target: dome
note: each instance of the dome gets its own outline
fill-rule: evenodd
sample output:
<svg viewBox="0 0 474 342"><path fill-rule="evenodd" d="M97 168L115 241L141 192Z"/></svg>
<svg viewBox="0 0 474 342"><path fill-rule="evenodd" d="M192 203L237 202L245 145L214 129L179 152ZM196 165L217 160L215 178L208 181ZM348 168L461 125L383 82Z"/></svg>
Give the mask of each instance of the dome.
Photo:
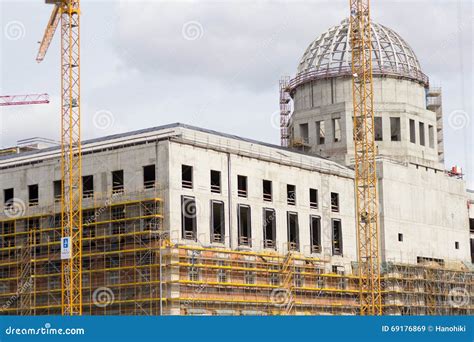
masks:
<svg viewBox="0 0 474 342"><path fill-rule="evenodd" d="M297 85L313 79L324 78L345 75L351 75L351 48L348 42L349 20L345 19L338 25L331 28L312 42L306 50L300 62L295 79L291 82L293 87ZM372 22L371 27L372 51L372 59L373 75L388 76L410 79L421 83L426 86L428 83L428 78L423 74L418 60L412 48L394 31L382 25Z"/></svg>

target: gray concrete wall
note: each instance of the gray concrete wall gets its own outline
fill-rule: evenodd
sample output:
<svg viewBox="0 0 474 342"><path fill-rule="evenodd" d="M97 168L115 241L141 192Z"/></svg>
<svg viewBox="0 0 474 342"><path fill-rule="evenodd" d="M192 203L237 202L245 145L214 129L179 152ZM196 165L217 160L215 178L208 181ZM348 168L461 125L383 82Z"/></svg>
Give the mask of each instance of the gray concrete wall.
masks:
<svg viewBox="0 0 474 342"><path fill-rule="evenodd" d="M181 240L181 195L195 196L197 211L197 244L208 246L218 246L222 244L210 242L210 200L224 201L225 209L226 232L225 247L263 251L263 208L275 208L276 218L276 241L277 251L286 253L288 244L287 235L287 211L298 212L300 249L306 255L310 255L310 215L320 216L322 220L322 239L323 251L314 255L331 257L331 219L336 218L342 221L344 257L333 256L333 263L350 267L350 260L355 260L356 256L354 197L353 179L347 175L342 177L306 169L298 166L285 165L277 161L262 160L257 157L260 152L262 157L272 151L268 147L253 146L254 157L240 154L228 148L237 142L228 141L219 147L220 151L210 142L208 147L191 145L185 140L177 142L175 138L170 144L170 228L173 239ZM238 203L251 206L252 248L238 246L237 209ZM181 164L193 165L194 177L193 189L183 189L181 185ZM222 178L222 194L215 194L210 192L210 170L220 171ZM248 176L248 198L239 197L237 190L237 175ZM272 180L273 192L273 199L270 203L263 200L262 180ZM330 192L340 193L340 213L334 213L330 211ZM296 205L287 205L286 184L296 185ZM318 189L319 209L311 209L309 203L309 188ZM285 161L291 163L292 160L315 158L302 155L285 152L288 157ZM225 145L230 152L223 150ZM244 152L246 146L240 145Z"/></svg>
<svg viewBox="0 0 474 342"><path fill-rule="evenodd" d="M354 208L353 171L332 162L316 157L287 151L277 148L186 129L178 129L173 138L131 146L105 149L98 145L93 154L89 149L83 156L83 175L93 175L95 198L109 198L112 193L112 171L124 170L124 198L154 196L154 191L143 192L143 166L155 164L159 195L164 198L164 228L170 230L172 239L178 242L192 243L181 238L181 194L196 197L198 244L238 248L246 248L238 245L237 222L237 204L245 204L251 206L252 236L252 250L263 250L263 208L273 208L276 212L276 250L283 253L287 251L287 211L298 212L300 251L310 255L310 215L320 216L322 220L322 230L321 234L323 250L315 256L331 257L331 218L342 220L343 244L343 256L334 257L334 263L350 267L350 263L356 256ZM39 163L3 169L0 162L0 189L15 188L15 197L27 204L28 197L27 185L39 184L39 207L26 207L25 215L60 210L59 204L53 201L53 181L60 179L60 163L57 151ZM226 238L224 244L210 243L210 200L224 201ZM183 189L181 182L181 164L194 166L194 189ZM220 171L222 185L220 195L210 192L210 170ZM237 175L248 176L248 198L237 197ZM273 201L268 203L263 200L262 179L272 180L273 184ZM287 205L286 184L296 184L296 206ZM330 192L338 192L340 197L340 213L330 212ZM309 188L318 189L319 209L309 209ZM94 199L83 199L83 208L95 206ZM3 212L3 191L0 192L0 208ZM14 158L7 162L14 166ZM115 200L120 201L121 196L117 196Z"/></svg>
<svg viewBox="0 0 474 342"><path fill-rule="evenodd" d="M166 189L168 182L168 162L167 141L161 141L152 143L93 153L88 153L83 156L82 169L84 175L93 175L95 198L106 198L112 195L112 171L124 170L124 188L126 194L136 194L144 190L143 181L143 166L154 164L158 186L157 193L163 196L167 194L161 190ZM59 204L54 202L53 191L53 182L61 178L60 160L57 156L36 164L22 166L0 170L0 207L3 211L4 199L4 188L14 188L14 197L18 199L25 204L27 213L32 213L44 211L59 210ZM28 207L28 187L32 184L39 184L39 207ZM94 206L94 199L83 199L83 208Z"/></svg>
<svg viewBox="0 0 474 342"><path fill-rule="evenodd" d="M426 97L424 87L415 82L399 79L375 77L374 82L374 99L375 117L382 117L383 131L383 140L376 143L380 155L406 162L410 162L437 168L443 168L439 161L437 148L436 113L426 109ZM352 134L353 121L352 87L351 78L335 78L315 81L299 86L294 93L294 110L290 122L290 131L294 131L294 138L301 139L300 124L308 124L310 151L347 165L353 164L354 148ZM390 117L400 118L401 130L401 141L391 141L390 122ZM326 131L326 141L322 146L316 142L316 121L325 121ZM341 122L342 138L338 143L334 141L332 122L336 118L340 118ZM415 143L410 142L409 125L409 119L415 120ZM425 146L420 145L420 122L424 123ZM433 127L434 144L430 147L429 136L429 126Z"/></svg>
<svg viewBox="0 0 474 342"><path fill-rule="evenodd" d="M459 260L470 262L469 230L467 200L464 181L447 176L430 168L401 165L388 161L381 161L377 163L379 178L379 196L381 215L380 219L381 229L382 254L385 260L398 260L415 264L418 256L448 260ZM398 233L403 234L403 242L398 241ZM459 242L459 249L454 245Z"/></svg>

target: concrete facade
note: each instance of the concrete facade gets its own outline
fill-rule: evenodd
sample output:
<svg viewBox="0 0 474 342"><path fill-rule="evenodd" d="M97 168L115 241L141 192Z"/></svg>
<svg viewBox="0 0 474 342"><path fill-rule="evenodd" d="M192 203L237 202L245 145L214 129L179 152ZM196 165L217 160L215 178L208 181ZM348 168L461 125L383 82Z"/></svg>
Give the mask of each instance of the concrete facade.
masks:
<svg viewBox="0 0 474 342"><path fill-rule="evenodd" d="M379 198L380 208L381 246L383 260L398 260L409 263L418 263L418 257L430 259L453 260L460 260L468 263L471 262L469 240L469 226L465 184L462 180L453 178L429 168L410 165L397 164L390 161L381 161L377 163L379 177Z"/></svg>
<svg viewBox="0 0 474 342"><path fill-rule="evenodd" d="M334 264L343 263L347 265L349 260L356 260L355 242L354 201L353 176L352 171L333 162L316 157L292 152L272 147L195 132L191 140L186 134L180 139L173 139L170 145L170 170L178 170L170 172L170 194L169 203L172 208L169 213L172 238L181 234L181 196L186 195L195 197L197 210L197 244L211 245L209 222L210 218L210 200L223 201L226 210L225 215L226 229L224 245L229 248L260 250L265 249L263 242L263 208L274 209L276 217L276 251L283 252L288 251L287 226L287 212L298 212L300 252L310 256L310 215L319 216L322 221L322 248L321 255L331 256L331 219L340 219L343 226L343 256L334 256ZM237 209L239 204L251 207L252 247L239 245L238 238ZM182 189L180 168L182 164L193 166L194 180L193 189ZM210 192L209 174L211 170L220 171L222 178L222 190L220 194ZM238 195L237 175L247 176L248 182L248 194L245 198ZM262 180L271 180L273 192L272 201L263 201ZM286 190L287 184L296 185L296 205L288 205ZM340 212L332 212L330 208L330 192L339 193L340 205ZM318 189L318 209L311 209L309 201L309 188Z"/></svg>
<svg viewBox="0 0 474 342"><path fill-rule="evenodd" d="M434 168L443 169L438 157L437 128L436 114L426 108L425 88L419 83L402 79L375 77L374 82L374 99L375 117L382 121L381 140L376 141L379 156L383 156L403 162L409 162ZM329 158L342 164L349 165L353 164L354 148L352 136L353 121L352 82L350 78L344 77L311 81L296 88L293 93L294 109L290 123L290 130L293 140L298 140L306 142L309 151ZM325 130L325 143L318 142L317 122L324 122ZM334 119L340 120L340 138L336 139L335 134ZM414 124L414 143L410 139L410 119ZM399 129L394 128L394 119L398 120ZM303 132L306 124L308 135ZM421 123L425 129L420 129Z"/></svg>
<svg viewBox="0 0 474 342"><path fill-rule="evenodd" d="M426 109L425 89L418 83L410 80L374 77L375 117L382 121L382 141L376 141L378 152L378 168L380 203L381 250L383 260L402 260L412 263L417 263L417 257L444 259L471 260L468 226L467 199L465 184L462 180L447 176L438 156L436 137L437 126L436 113ZM350 78L339 77L325 80L316 80L298 87L294 91L294 111L290 123L290 131L294 141L304 141L307 145L306 150L323 156L347 166L353 165L354 147L352 136L352 87ZM392 118L399 120L399 141L392 141ZM323 144L318 138L317 124L323 120L326 134ZM334 119L340 119L340 138L336 142L335 135ZM410 140L410 120L414 123L415 143ZM398 234L402 234L403 242L398 240ZM424 132L424 147L420 142ZM420 129L420 123L424 124L424 131ZM431 236L427 244L426 236Z"/></svg>
<svg viewBox="0 0 474 342"><path fill-rule="evenodd" d="M353 171L335 162L311 155L201 129L178 124L169 126L100 139L84 143L83 175L93 175L95 196L112 196L112 172L118 170L124 171L124 193L137 194L144 191L143 166L155 165L158 190L164 201L164 226L174 241L199 245L258 251L271 250L282 253L288 250L288 212L298 214L299 242L298 251L306 255L316 255L332 258L333 265L350 266L350 262L356 260L355 208ZM378 163L382 260L415 263L418 257L448 260L470 261L467 199L463 181L449 177L435 169L381 159ZM14 188L14 197L28 206L28 185L39 184L39 206L27 208L31 212L44 212L55 206L52 183L60 177L58 149L49 149L5 157L0 160L0 181L1 189ZM193 198L196 212L196 233L194 239L185 239L182 228L183 216L182 196ZM224 207L224 236L221 242L214 242L211 236L211 201L221 202ZM249 206L251 214L251 242L247 245L239 243L238 205ZM270 248L264 244L264 219L263 212L265 208L274 210L276 221L275 246ZM310 248L310 216L321 217L321 249L317 254ZM334 219L341 220L343 253L335 256L332 250L332 223ZM192 166L193 182L191 189L183 188L181 165ZM211 192L210 170L219 171L221 180L220 193ZM248 192L246 197L239 196L237 181L239 175L247 177ZM296 205L287 204L287 184L296 186ZM263 180L272 181L272 199L268 201L263 198ZM317 208L310 208L309 188L317 190L318 202ZM331 211L331 192L339 194L339 212ZM3 190L0 195L1 204L6 203ZM93 199L87 199L83 200L86 207Z"/></svg>
<svg viewBox="0 0 474 342"><path fill-rule="evenodd" d="M87 177L88 192L83 191L83 288L84 306L89 314L255 315L280 314L358 314L360 288L357 261L356 213L352 128L352 89L349 64L348 22L344 21L310 44L299 66L298 73L289 91L294 102L294 110L289 123L291 146L287 148L182 124L172 124L83 142L83 177ZM411 48L396 33L375 23L372 27L377 52L373 54L380 234L380 255L382 264L384 313L425 315L468 314L473 310L471 305L452 305L453 283L472 296L472 278L474 242L474 192L466 191L465 183L458 174L445 172L443 164L442 114L440 102L429 100L428 83ZM59 148L28 145L9 150L10 155L0 156L0 252L4 261L0 268L0 305L10 314L57 314L61 312L61 210L56 186L61 177ZM96 291L105 287L112 297L111 307L96 305ZM286 293L289 310L276 298L278 294ZM7 303L16 296L20 300L12 307Z"/></svg>
<svg viewBox="0 0 474 342"><path fill-rule="evenodd" d="M119 137L115 136L84 143L83 175L93 175L95 196L112 196L112 171L123 170L124 193L133 195L144 191L143 166L154 165L159 192L164 201L164 228L169 231L172 241L199 245L258 251L266 249L263 243L263 208L274 209L276 218L276 236L273 251L283 253L288 250L287 213L298 213L299 243L298 251L306 255L314 254L310 248L310 216L321 217L321 250L315 254L333 258L333 264L348 267L356 258L356 242L355 238L353 171L332 161L315 156L300 153L265 144L177 124L166 127L147 130L146 133L135 132ZM0 160L0 183L2 189L14 188L14 198L26 208L28 204L28 185L39 184L39 206L27 208L30 213L50 211L54 206L53 181L60 179L59 156L57 148L5 157ZM196 222L196 239L184 239L182 228L183 216L182 195L195 198ZM221 244L211 240L211 200L223 202L225 210L224 220L225 236ZM251 243L247 245L238 244L238 205L250 206L251 213ZM343 251L341 255L332 255L332 223L333 219L341 221ZM182 165L193 166L193 189L182 188ZM221 193L212 193L210 186L210 170L219 171L221 176ZM248 193L246 197L238 196L237 175L246 176L248 181ZM264 201L262 183L264 179L272 182L272 201ZM293 206L287 203L287 184L296 185L296 202ZM318 209L310 208L309 188L318 190ZM339 212L332 212L330 200L331 192L339 194ZM5 192L1 192L2 211L5 209ZM84 203L85 208L94 198L85 198Z"/></svg>
<svg viewBox="0 0 474 342"><path fill-rule="evenodd" d="M440 260L459 260L470 263L474 248L470 240L469 225L468 198L465 182L458 175L446 172L444 167L442 114L439 89L430 89L427 77L422 73L420 65L413 51L396 32L375 23L372 27L373 48L372 63L374 70L373 84L374 108L374 126L377 151L377 167L380 216L381 252L382 260L397 260L416 264L420 258ZM331 28L310 44L299 64L297 75L290 82L290 92L294 109L289 122L290 146L328 158L348 167L353 167L354 161L352 84L350 69L350 47L348 41L348 21L343 21L340 25ZM392 54L392 48L398 44L404 45L399 54ZM408 61L410 65L402 69L398 66ZM387 43L381 43L386 38Z"/></svg>

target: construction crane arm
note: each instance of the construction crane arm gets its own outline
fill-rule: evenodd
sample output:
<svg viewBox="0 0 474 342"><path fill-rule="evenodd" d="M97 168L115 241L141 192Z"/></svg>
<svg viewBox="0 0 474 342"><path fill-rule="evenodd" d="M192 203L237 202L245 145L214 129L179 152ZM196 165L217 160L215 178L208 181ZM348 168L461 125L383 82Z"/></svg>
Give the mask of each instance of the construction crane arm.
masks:
<svg viewBox="0 0 474 342"><path fill-rule="evenodd" d="M60 19L60 6L57 4L55 4L48 23L45 30L43 38L40 44L39 50L37 55L36 60L39 64L43 60L46 54L52 40L57 27L58 27Z"/></svg>
<svg viewBox="0 0 474 342"><path fill-rule="evenodd" d="M45 104L49 103L49 98L48 94L29 94L25 95L16 95L0 96L0 106L26 105L35 104Z"/></svg>

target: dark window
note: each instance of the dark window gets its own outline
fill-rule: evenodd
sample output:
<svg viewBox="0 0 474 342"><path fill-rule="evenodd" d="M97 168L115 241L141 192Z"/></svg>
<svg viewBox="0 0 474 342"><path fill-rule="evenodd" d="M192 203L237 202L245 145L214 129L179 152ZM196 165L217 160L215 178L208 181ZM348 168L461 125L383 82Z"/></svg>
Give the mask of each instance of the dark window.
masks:
<svg viewBox="0 0 474 342"><path fill-rule="evenodd" d="M38 229L40 227L39 220L40 219L34 218L30 219L28 219L27 222L28 229Z"/></svg>
<svg viewBox="0 0 474 342"><path fill-rule="evenodd" d="M4 222L3 230L3 234L13 234L15 230L15 225L14 221L10 221L8 222Z"/></svg>
<svg viewBox="0 0 474 342"><path fill-rule="evenodd" d="M94 209L90 210L84 210L83 213L83 236L86 237L95 237L96 230L96 226L92 225L96 222L96 214Z"/></svg>
<svg viewBox="0 0 474 342"><path fill-rule="evenodd" d="M374 121L375 140L376 141L382 141L383 139L383 124L382 117L376 117L375 116Z"/></svg>
<svg viewBox="0 0 474 342"><path fill-rule="evenodd" d="M210 176L211 192L216 193L221 193L221 172L219 171L211 170L210 172Z"/></svg>
<svg viewBox="0 0 474 342"><path fill-rule="evenodd" d="M332 268L332 273L342 275L344 275L344 267L342 266L337 265L333 265Z"/></svg>
<svg viewBox="0 0 474 342"><path fill-rule="evenodd" d="M275 249L276 247L276 215L274 209L263 208L263 219L264 241L264 248L268 248Z"/></svg>
<svg viewBox="0 0 474 342"><path fill-rule="evenodd" d="M4 189L4 203L6 206L10 206L13 205L14 197L14 189L12 188L8 188L10 189Z"/></svg>
<svg viewBox="0 0 474 342"><path fill-rule="evenodd" d="M318 216L310 216L310 229L311 249L311 253L320 253L321 251L321 218Z"/></svg>
<svg viewBox="0 0 474 342"><path fill-rule="evenodd" d="M456 241L455 244L455 249L459 249L459 242Z"/></svg>
<svg viewBox="0 0 474 342"><path fill-rule="evenodd" d="M299 233L298 218L298 214L293 212L288 212L287 215L287 226L288 250L291 251L295 251L299 250Z"/></svg>
<svg viewBox="0 0 474 342"><path fill-rule="evenodd" d="M343 251L342 229L341 221L333 218L332 223L332 251L333 255L342 255Z"/></svg>
<svg viewBox="0 0 474 342"><path fill-rule="evenodd" d="M430 148L434 148L434 143L435 145L434 138L434 127L432 125L428 125L428 130L429 146Z"/></svg>
<svg viewBox="0 0 474 342"><path fill-rule="evenodd" d="M337 193L331 192L331 208L332 212L339 212L340 209L339 204L339 194Z"/></svg>
<svg viewBox="0 0 474 342"><path fill-rule="evenodd" d="M125 218L125 206L121 205L117 206L115 206L111 207L111 216L112 220L120 220Z"/></svg>
<svg viewBox="0 0 474 342"><path fill-rule="evenodd" d="M29 206L37 206L39 203L39 189L38 184L28 185L28 202Z"/></svg>
<svg viewBox="0 0 474 342"><path fill-rule="evenodd" d="M287 204L290 205L295 205L296 203L296 189L295 185L293 185L287 184Z"/></svg>
<svg viewBox="0 0 474 342"><path fill-rule="evenodd" d="M469 223L470 233L474 233L474 218L470 218L469 221Z"/></svg>
<svg viewBox="0 0 474 342"><path fill-rule="evenodd" d="M309 194L310 208L315 209L319 208L318 207L318 191L319 190L310 188L309 190Z"/></svg>
<svg viewBox="0 0 474 342"><path fill-rule="evenodd" d="M420 122L419 123L419 129L420 141L420 145L425 146L425 128L424 123Z"/></svg>
<svg viewBox="0 0 474 342"><path fill-rule="evenodd" d="M224 243L225 235L225 222L224 203L220 201L211 201L211 242L215 242Z"/></svg>
<svg viewBox="0 0 474 342"><path fill-rule="evenodd" d="M415 121L411 119L409 120L410 132L410 142L412 143L416 143L416 134Z"/></svg>
<svg viewBox="0 0 474 342"><path fill-rule="evenodd" d="M54 202L58 202L61 200L62 184L62 180L58 180L53 182Z"/></svg>
<svg viewBox="0 0 474 342"><path fill-rule="evenodd" d="M404 234L400 233L398 235L398 240L399 242L403 242L403 235Z"/></svg>
<svg viewBox="0 0 474 342"><path fill-rule="evenodd" d="M436 263L441 266L444 266L445 263L443 259L434 258L428 257L417 256L417 263L420 264L425 264L427 263L432 264L433 262Z"/></svg>
<svg viewBox="0 0 474 342"><path fill-rule="evenodd" d="M316 143L320 145L325 144L325 122L323 121L317 121L316 124Z"/></svg>
<svg viewBox="0 0 474 342"><path fill-rule="evenodd" d="M96 214L94 209L90 209L92 210L85 210L84 209L82 217L84 226L85 225L89 225L96 222Z"/></svg>
<svg viewBox="0 0 474 342"><path fill-rule="evenodd" d="M84 226L83 236L87 238L88 237L92 238L95 237L96 227L94 226ZM90 224L94 222L95 222L95 214L94 212L94 216L87 216L85 221L83 220L85 224Z"/></svg>
<svg viewBox="0 0 474 342"><path fill-rule="evenodd" d="M309 134L308 125L306 122L305 124L301 124L299 125L300 131L300 135L303 142L307 144L309 141Z"/></svg>
<svg viewBox="0 0 474 342"><path fill-rule="evenodd" d="M192 189L193 187L193 167L188 165L182 165L182 188Z"/></svg>
<svg viewBox="0 0 474 342"><path fill-rule="evenodd" d="M148 165L143 167L143 181L144 189L151 189L155 188L156 182L156 169L154 164L152 165Z"/></svg>
<svg viewBox="0 0 474 342"><path fill-rule="evenodd" d="M113 235L124 234L125 232L125 222L113 222L112 225L112 233Z"/></svg>
<svg viewBox="0 0 474 342"><path fill-rule="evenodd" d="M194 197L182 196L181 199L182 224L182 235L184 239L195 240L197 239L197 222L196 218L197 216L195 199Z"/></svg>
<svg viewBox="0 0 474 342"><path fill-rule="evenodd" d="M390 121L391 141L401 141L401 133L400 122L400 118L396 117L392 117L391 116Z"/></svg>
<svg viewBox="0 0 474 342"><path fill-rule="evenodd" d="M249 206L238 204L238 225L239 245L251 246L251 211Z"/></svg>
<svg viewBox="0 0 474 342"><path fill-rule="evenodd" d="M247 197L247 177L245 176L238 175L238 196L241 197Z"/></svg>
<svg viewBox="0 0 474 342"><path fill-rule="evenodd" d="M272 182L268 180L263 180L263 200L266 201L272 201Z"/></svg>
<svg viewBox="0 0 474 342"><path fill-rule="evenodd" d="M126 218L126 210L124 205L117 205L119 206L115 206L111 207L111 217L113 221L111 226L112 230L112 234L116 235L125 233L126 228L125 223L123 220Z"/></svg>
<svg viewBox="0 0 474 342"><path fill-rule="evenodd" d="M56 228L60 228L62 224L62 219L61 214L56 214L55 216L54 214L53 223L53 227Z"/></svg>
<svg viewBox="0 0 474 342"><path fill-rule="evenodd" d="M112 192L115 193L120 193L124 192L124 174L123 170L112 171Z"/></svg>
<svg viewBox="0 0 474 342"><path fill-rule="evenodd" d="M91 175L87 176L83 176L82 178L83 186L83 198L90 198L94 196L94 183L93 176Z"/></svg>
<svg viewBox="0 0 474 342"><path fill-rule="evenodd" d="M337 142L341 141L341 131L340 118L334 118L336 119L332 119L333 127L333 134L334 142Z"/></svg>

